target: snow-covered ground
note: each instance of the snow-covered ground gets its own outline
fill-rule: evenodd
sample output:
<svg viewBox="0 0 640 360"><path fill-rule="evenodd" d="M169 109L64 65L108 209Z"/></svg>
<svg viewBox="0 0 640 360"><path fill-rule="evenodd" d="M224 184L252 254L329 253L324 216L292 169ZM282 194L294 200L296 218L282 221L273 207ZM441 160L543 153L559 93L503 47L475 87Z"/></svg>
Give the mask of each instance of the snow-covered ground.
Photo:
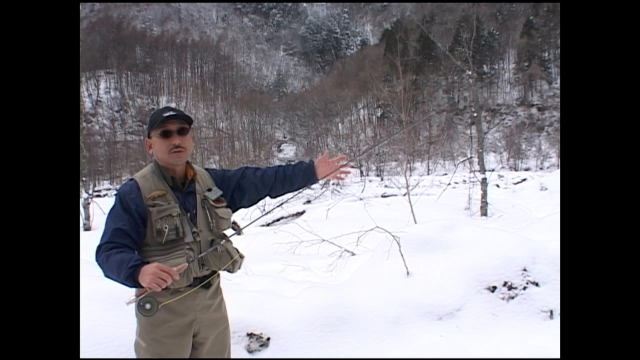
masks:
<svg viewBox="0 0 640 360"><path fill-rule="evenodd" d="M244 235L231 237L235 244L247 257L239 273L221 275L232 331L232 358L331 357L463 357L556 358L560 356L560 172L554 172L494 172L489 174L489 217L479 217L480 190L476 180L468 173L413 177L411 194L417 225L413 220L408 200L400 186L403 180L387 177L383 183L377 178L361 179L354 174L341 184L322 188L319 183L291 199L292 193L277 199L267 199L251 208L238 211L234 217L243 227L286 199L285 204L244 229ZM115 358L134 357L135 307L124 304L134 291L104 277L94 258L106 216L115 198L95 198L93 229L87 233L80 228L81 340L79 357L92 358L104 357ZM250 331L263 333L271 338L270 346L263 351L250 354L244 349ZM262 226L277 219L303 211L303 215Z"/></svg>

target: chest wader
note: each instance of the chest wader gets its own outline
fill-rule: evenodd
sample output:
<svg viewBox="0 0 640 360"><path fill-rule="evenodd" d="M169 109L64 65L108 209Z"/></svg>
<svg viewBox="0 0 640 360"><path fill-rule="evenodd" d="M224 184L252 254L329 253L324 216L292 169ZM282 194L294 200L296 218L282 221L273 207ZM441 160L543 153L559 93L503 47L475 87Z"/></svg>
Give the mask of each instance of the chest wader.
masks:
<svg viewBox="0 0 640 360"><path fill-rule="evenodd" d="M140 186L148 212L145 240L138 253L150 263L157 262L173 267L187 263L187 268L164 291L151 293L139 300L136 306L136 315L138 322L135 349L137 357L230 357L230 334L226 309L220 287L219 270L234 273L240 269L244 260L244 255L238 251L224 231L231 227L232 212L208 173L200 167L193 166L196 172L196 224L191 223L187 212L182 207L166 182L158 165L154 162L133 176ZM201 287L207 291L197 291Z"/></svg>

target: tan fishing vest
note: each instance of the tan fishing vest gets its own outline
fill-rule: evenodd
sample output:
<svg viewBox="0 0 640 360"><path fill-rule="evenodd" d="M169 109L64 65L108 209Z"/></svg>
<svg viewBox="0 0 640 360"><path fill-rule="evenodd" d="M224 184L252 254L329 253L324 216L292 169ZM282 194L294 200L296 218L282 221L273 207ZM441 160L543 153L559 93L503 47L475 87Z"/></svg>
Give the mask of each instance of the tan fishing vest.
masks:
<svg viewBox="0 0 640 360"><path fill-rule="evenodd" d="M148 219L145 238L142 246L137 252L148 262L158 262L173 267L189 262L187 269L180 275L180 279L173 282L168 288L182 288L192 283L194 278L204 276L214 271L226 271L234 274L240 269L245 256L238 251L224 231L231 227L232 211L227 207L227 203L207 171L194 165L195 172L197 224L192 224L187 215L163 177L161 170L156 163L152 162L133 176L139 185L148 211ZM211 250L202 256L207 250Z"/></svg>

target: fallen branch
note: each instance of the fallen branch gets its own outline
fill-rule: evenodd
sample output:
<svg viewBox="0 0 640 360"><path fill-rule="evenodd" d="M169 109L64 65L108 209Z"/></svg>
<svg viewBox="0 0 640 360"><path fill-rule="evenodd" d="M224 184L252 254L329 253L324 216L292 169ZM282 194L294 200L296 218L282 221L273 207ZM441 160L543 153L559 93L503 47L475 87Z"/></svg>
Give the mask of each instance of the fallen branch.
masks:
<svg viewBox="0 0 640 360"><path fill-rule="evenodd" d="M287 215L280 217L263 225L261 225L266 227L271 225L275 223L286 219L295 218L302 216L306 211L307 210L302 210L302 211Z"/></svg>
<svg viewBox="0 0 640 360"><path fill-rule="evenodd" d="M312 199L308 199L303 203L304 205L311 204L312 201L314 201L324 194L328 189L324 189L320 194L316 196ZM320 189L324 188L324 184L323 187Z"/></svg>
<svg viewBox="0 0 640 360"><path fill-rule="evenodd" d="M520 180L513 183L513 185L517 185L522 183L528 180L526 179L528 178L524 178Z"/></svg>

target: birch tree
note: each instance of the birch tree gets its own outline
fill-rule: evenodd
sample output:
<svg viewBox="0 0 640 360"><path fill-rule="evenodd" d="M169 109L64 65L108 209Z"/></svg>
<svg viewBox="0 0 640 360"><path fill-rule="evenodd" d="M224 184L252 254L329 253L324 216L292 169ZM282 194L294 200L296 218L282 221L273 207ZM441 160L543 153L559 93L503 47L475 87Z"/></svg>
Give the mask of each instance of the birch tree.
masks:
<svg viewBox="0 0 640 360"><path fill-rule="evenodd" d="M480 215L484 217L488 216L488 181L486 173L485 154L485 139L486 135L484 113L486 100L481 90L482 83L491 79L491 62L496 54L491 51L492 43L487 32L482 25L482 18L479 12L481 4L471 4L467 8L468 12L459 18L454 37L450 45L446 48L431 35L431 31L418 22L426 35L430 36L441 51L446 55L457 70L457 75L465 80L465 89L469 97L468 116L470 124L475 130L477 164L479 171L481 195L480 200Z"/></svg>

